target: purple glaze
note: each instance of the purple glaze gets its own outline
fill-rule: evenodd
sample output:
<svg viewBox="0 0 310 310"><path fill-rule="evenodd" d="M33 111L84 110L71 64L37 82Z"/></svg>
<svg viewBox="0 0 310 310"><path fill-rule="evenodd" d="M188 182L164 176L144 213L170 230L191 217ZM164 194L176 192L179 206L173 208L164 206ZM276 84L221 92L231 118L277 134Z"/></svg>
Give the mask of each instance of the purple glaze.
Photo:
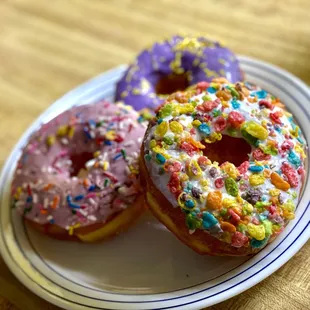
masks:
<svg viewBox="0 0 310 310"><path fill-rule="evenodd" d="M24 149L17 166L12 186L13 206L28 219L40 224L53 223L60 227L68 229L75 225L86 226L96 223L104 223L110 215L119 212L132 204L140 193L138 177L138 154L145 127L136 121L139 116L131 107L120 104L112 104L105 102L75 107L63 113L43 126L32 135ZM71 155L86 153L91 154L98 152L97 157L91 156L83 175L76 177L71 177L72 168ZM74 128L74 132L66 131L62 133L58 130L64 125ZM52 208L53 200L56 196L60 198L56 208ZM48 144L48 137L53 137L55 142ZM47 190L48 184L51 184L51 188ZM81 206L76 210L74 206ZM70 196L72 201L67 201Z"/></svg>
<svg viewBox="0 0 310 310"><path fill-rule="evenodd" d="M134 63L127 69L124 75L118 83L116 91L116 101L122 101L126 104L133 106L137 111L146 108L153 110L163 102L165 96L158 96L155 92L155 87L161 77L173 74L180 74L184 72L188 74L190 86L201 81L210 81L214 78L219 77L224 77L233 83L243 80L243 76L236 56L228 49L216 42L207 39L203 37L191 37L173 36L171 39L156 43L152 47L141 52ZM176 61L180 56L180 62Z"/></svg>

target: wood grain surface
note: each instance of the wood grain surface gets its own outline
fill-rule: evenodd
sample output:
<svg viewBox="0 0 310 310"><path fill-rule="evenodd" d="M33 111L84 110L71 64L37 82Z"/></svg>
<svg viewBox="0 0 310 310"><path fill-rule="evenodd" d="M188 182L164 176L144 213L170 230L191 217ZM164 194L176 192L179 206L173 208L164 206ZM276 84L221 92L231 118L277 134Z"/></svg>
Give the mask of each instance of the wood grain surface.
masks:
<svg viewBox="0 0 310 310"><path fill-rule="evenodd" d="M120 64L130 62L140 49L163 37L179 32L202 33L217 39L226 44L237 53L253 56L277 65L288 70L310 84L310 0L270 0L263 1L241 0L210 0L206 1L158 0L22 0L0 0L0 166L3 164L11 149L23 132L40 113L59 97L75 86L104 71ZM240 295L210 308L218 310L251 309L310 309L310 243L308 242L298 254L269 278ZM33 294L16 280L0 258L0 296L0 309L17 309L25 310L58 309Z"/></svg>

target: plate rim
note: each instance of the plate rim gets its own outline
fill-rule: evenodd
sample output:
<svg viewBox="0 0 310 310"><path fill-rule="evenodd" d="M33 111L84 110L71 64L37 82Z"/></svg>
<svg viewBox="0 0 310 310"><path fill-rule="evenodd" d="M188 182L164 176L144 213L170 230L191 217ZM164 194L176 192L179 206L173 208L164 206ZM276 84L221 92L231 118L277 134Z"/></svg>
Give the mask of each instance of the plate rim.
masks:
<svg viewBox="0 0 310 310"><path fill-rule="evenodd" d="M6 256L10 254L4 250L3 243L4 236L1 233L0 244L0 252L6 264L16 277L29 289L44 299L63 308L65 303L69 303L65 306L71 306L71 309L81 309L79 308L72 308L72 301L65 301L47 291L42 292L42 289L38 283L32 282L32 279L24 279L27 275L23 273L22 268ZM85 92L92 86L98 85L98 81L109 76L114 74L119 70L123 70L127 65L121 65L105 72L89 80L77 87L67 93L55 102L36 118L36 119L28 128L16 144L7 159L9 159L16 150L21 141L36 127L35 123L45 115L51 112L59 104L73 96L76 98L78 94L85 95ZM275 260L279 259L280 263L270 268L266 268L268 271L262 271L261 275L253 280L249 286L244 286L231 292L222 299L216 302L230 298L253 286L273 273L291 258L307 241L310 237L309 221L300 234L302 237L296 245L297 238L289 245L288 250L292 245L291 253L281 258L277 257ZM258 64L262 67L269 68L280 73L283 78L287 78L302 88L306 96L310 98L310 92L307 86L298 78L289 72L269 63L245 56L238 56L239 60L247 62L251 64ZM1 172L0 180L2 180L7 169L8 160L6 160ZM201 306L203 306L203 301L194 301L197 302L201 302ZM306 212L308 207L306 207L304 212ZM218 294L222 297L222 292ZM247 277L244 281L248 281ZM274 262L273 260L270 264Z"/></svg>

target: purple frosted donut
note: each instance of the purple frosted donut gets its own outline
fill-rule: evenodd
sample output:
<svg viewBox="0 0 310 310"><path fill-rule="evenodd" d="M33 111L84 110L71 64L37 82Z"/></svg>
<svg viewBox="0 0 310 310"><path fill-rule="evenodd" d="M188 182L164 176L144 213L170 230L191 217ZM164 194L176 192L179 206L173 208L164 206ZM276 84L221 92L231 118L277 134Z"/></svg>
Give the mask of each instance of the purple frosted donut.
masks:
<svg viewBox="0 0 310 310"><path fill-rule="evenodd" d="M214 78L219 77L224 77L233 83L244 79L236 56L228 49L222 46L220 43L212 41L203 37L193 37L173 36L172 38L155 44L149 49L142 51L138 56L135 62L126 70L124 75L118 83L116 91L116 101L122 101L138 110L146 108L151 109L156 109L164 100L167 94L186 88L201 81L210 81Z"/></svg>

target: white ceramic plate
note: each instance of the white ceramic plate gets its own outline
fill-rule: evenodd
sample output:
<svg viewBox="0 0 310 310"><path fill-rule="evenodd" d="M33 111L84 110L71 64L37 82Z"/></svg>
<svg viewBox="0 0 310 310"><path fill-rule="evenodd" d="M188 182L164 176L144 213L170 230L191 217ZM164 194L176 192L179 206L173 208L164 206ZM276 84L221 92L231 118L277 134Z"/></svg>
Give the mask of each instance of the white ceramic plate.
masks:
<svg viewBox="0 0 310 310"><path fill-rule="evenodd" d="M104 244L91 245L63 242L50 239L35 232L23 224L20 217L11 211L9 199L10 184L18 157L30 134L39 127L41 123L47 122L61 112L75 105L95 102L104 98L112 101L116 82L124 71L124 66L112 70L92 80L72 91L56 102L39 117L23 136L10 155L2 171L0 182L0 247L1 253L10 269L21 282L35 293L50 302L67 309L197 309L212 305L234 296L251 287L271 274L292 257L310 237L310 209L309 205L310 191L309 181L305 186L304 193L296 212L296 217L275 242L268 246L253 257L237 258L217 258L200 256L182 244L149 214L145 214L138 224L128 232ZM274 66L255 60L244 57L239 57L248 81L256 83L282 99L296 117L305 134L308 145L310 145L310 131L306 130L310 120L310 93L308 87L296 77Z"/></svg>

